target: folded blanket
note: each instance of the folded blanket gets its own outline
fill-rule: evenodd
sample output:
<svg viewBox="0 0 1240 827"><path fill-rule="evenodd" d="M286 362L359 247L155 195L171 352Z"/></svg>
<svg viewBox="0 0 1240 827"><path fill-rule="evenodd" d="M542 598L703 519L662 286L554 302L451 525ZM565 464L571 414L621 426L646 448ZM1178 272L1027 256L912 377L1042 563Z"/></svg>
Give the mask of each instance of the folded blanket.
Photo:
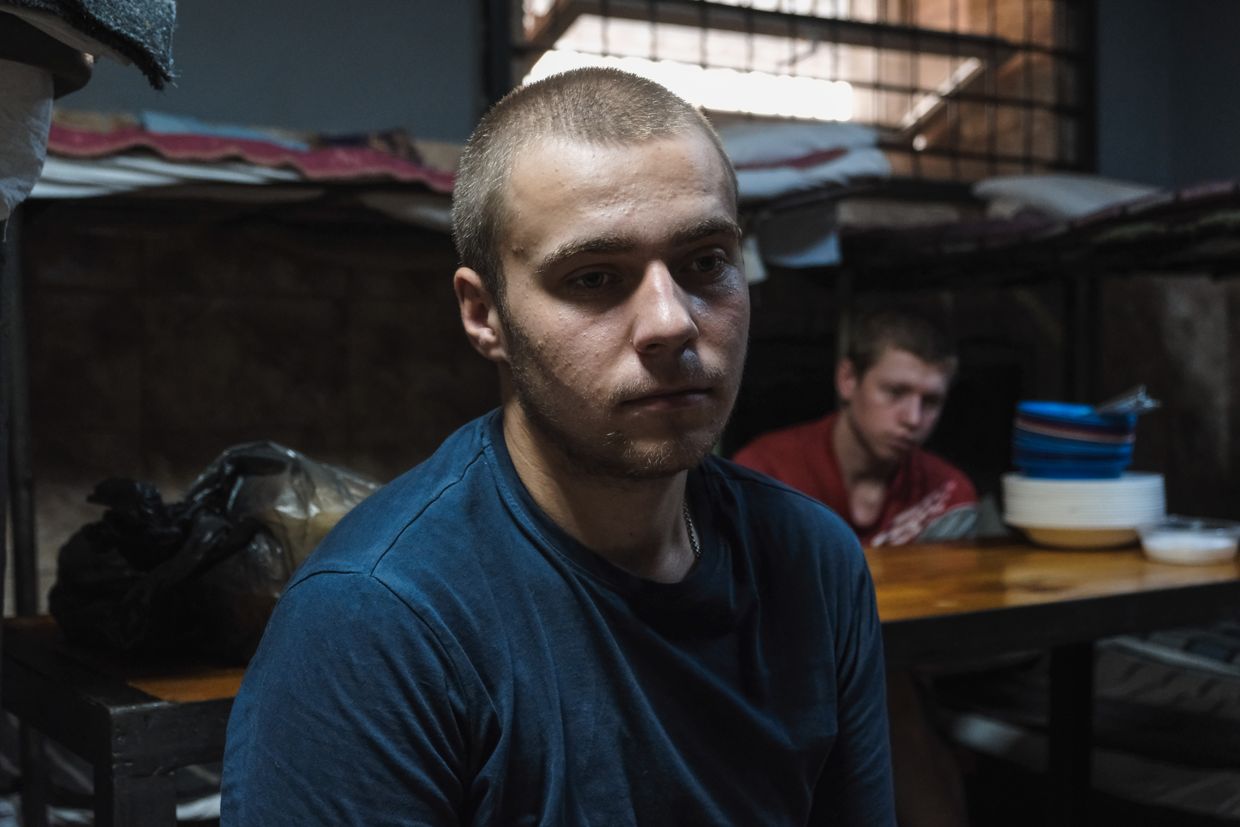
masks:
<svg viewBox="0 0 1240 827"><path fill-rule="evenodd" d="M136 187L173 184L168 176L180 177L179 183L208 180L254 183L295 180L352 182L385 181L420 184L437 193L451 193L455 171L439 166L451 156L442 146L418 142L403 129L344 136L265 129L241 125L207 124L198 120L145 114L139 117L56 110L47 140L48 154L60 159L102 159L96 172L102 176L120 175ZM150 162L152 154L167 163L154 170L149 163L105 163L109 160L138 159ZM432 151L433 163L422 156L422 148ZM292 171L292 177L275 173Z"/></svg>

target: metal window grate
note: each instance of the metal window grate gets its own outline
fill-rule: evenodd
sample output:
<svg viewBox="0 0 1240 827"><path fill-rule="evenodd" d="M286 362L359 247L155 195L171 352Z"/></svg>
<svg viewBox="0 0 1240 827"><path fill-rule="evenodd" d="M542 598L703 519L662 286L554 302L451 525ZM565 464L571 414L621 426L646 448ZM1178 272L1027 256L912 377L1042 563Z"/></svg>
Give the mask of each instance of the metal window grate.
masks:
<svg viewBox="0 0 1240 827"><path fill-rule="evenodd" d="M718 118L801 118L854 121L876 127L897 175L967 181L991 175L1093 168L1093 0L523 0L513 47L516 78L526 78L585 63L617 64L665 81Z"/></svg>

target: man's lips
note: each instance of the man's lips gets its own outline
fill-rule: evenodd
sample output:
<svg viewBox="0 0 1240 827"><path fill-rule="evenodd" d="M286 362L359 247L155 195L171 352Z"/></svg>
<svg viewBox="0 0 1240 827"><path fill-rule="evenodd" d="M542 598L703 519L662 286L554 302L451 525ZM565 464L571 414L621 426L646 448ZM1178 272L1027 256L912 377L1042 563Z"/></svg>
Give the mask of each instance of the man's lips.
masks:
<svg viewBox="0 0 1240 827"><path fill-rule="evenodd" d="M698 386L692 387L654 390L626 399L623 404L632 407L678 407L696 404L706 400L711 395L711 388Z"/></svg>

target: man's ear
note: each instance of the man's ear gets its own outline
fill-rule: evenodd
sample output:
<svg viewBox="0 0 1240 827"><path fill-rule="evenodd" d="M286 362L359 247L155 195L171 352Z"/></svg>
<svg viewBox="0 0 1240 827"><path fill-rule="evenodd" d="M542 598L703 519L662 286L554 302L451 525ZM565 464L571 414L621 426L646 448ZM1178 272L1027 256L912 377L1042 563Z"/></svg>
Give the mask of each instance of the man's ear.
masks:
<svg viewBox="0 0 1240 827"><path fill-rule="evenodd" d="M857 386L859 378L856 373L855 366L849 358L842 358L837 362L835 378L837 395L841 403L847 403L851 401Z"/></svg>
<svg viewBox="0 0 1240 827"><path fill-rule="evenodd" d="M465 333L475 350L489 360L499 363L508 362L502 324L495 300L477 272L469 268L461 267L455 272L453 284Z"/></svg>

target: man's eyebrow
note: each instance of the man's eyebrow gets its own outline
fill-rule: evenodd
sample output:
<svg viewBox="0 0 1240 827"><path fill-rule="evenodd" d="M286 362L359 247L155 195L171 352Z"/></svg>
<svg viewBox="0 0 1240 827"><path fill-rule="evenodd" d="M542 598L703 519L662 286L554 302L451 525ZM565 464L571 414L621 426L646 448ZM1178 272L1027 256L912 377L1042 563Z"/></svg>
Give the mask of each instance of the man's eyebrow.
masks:
<svg viewBox="0 0 1240 827"><path fill-rule="evenodd" d="M680 246L718 235L726 235L737 241L741 236L741 231L736 222L728 218L719 217L706 219L684 229L679 230L672 235L671 240L673 245Z"/></svg>
<svg viewBox="0 0 1240 827"><path fill-rule="evenodd" d="M534 269L536 276L543 276L561 262L582 254L602 254L627 252L637 247L637 242L633 239L619 235L608 235L564 242L539 261Z"/></svg>
<svg viewBox="0 0 1240 827"><path fill-rule="evenodd" d="M603 254L626 253L639 247L638 239L617 234L568 241L560 245L539 261L534 269L536 276L542 277L562 262L583 254ZM707 238L722 235L735 239L740 239L741 231L736 222L728 218L721 217L706 219L676 231L670 237L671 246L682 246Z"/></svg>

